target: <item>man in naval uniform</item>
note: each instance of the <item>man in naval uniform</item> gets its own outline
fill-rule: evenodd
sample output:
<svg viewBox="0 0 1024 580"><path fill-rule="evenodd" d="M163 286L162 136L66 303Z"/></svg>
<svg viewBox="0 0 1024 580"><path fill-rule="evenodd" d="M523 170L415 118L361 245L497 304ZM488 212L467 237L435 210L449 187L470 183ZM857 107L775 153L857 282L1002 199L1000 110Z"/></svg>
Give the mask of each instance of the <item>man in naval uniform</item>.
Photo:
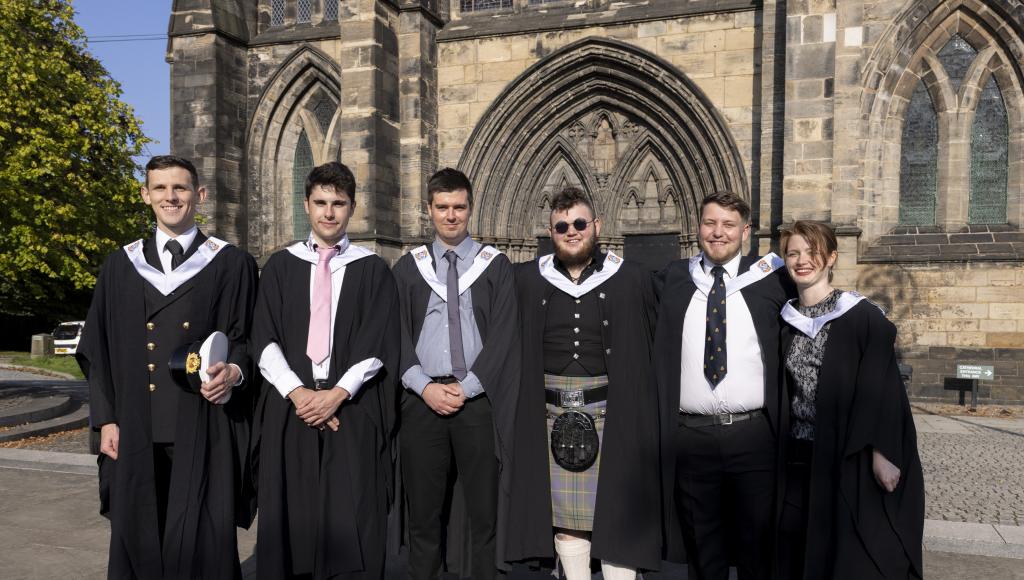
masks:
<svg viewBox="0 0 1024 580"><path fill-rule="evenodd" d="M472 185L463 173L448 167L435 173L427 184L429 213L437 234L433 242L405 254L394 267L401 303L402 337L401 375L403 384L400 438L402 474L408 507L409 579L434 580L441 574L445 499L454 484L448 476L454 466L459 480L452 520L447 527L449 544L468 545L468 550L449 549L448 570L476 580L491 580L497 573L499 513L504 513L508 492L508 466L518 373L518 321L512 267L506 256L491 246L484 247L469 237L468 223L473 207ZM468 532L468 542L454 539Z"/></svg>
<svg viewBox="0 0 1024 580"><path fill-rule="evenodd" d="M663 468L669 560L679 560L684 546L691 579L726 580L731 562L737 566L740 580L770 577L777 488L777 443L783 401L780 395L780 310L793 291L780 259L774 253L759 259L741 255L741 246L750 235L750 205L736 194L723 192L704 197L699 226L700 256L673 262L656 276L655 287L661 299L655 341L655 361L662 415Z"/></svg>
<svg viewBox="0 0 1024 580"><path fill-rule="evenodd" d="M550 229L555 252L515 267L522 325L522 365L515 442L508 557L513 560L549 560L556 555L567 580L590 580L592 557L601 561L603 577L609 580L632 580L639 569L658 569L661 558L661 513L659 484L657 396L652 374L651 347L656 309L650 273L610 251L602 253L598 246L601 222L584 192L571 186L551 199Z"/></svg>
<svg viewBox="0 0 1024 580"><path fill-rule="evenodd" d="M246 347L256 293L257 267L248 253L197 230L195 212L207 195L191 162L175 156L156 156L147 163L142 198L153 210L157 226L153 237L131 243L107 258L100 273L76 358L89 382L91 424L100 430L99 472L102 513L112 521L108 578L240 578L235 527L251 523L250 497L243 494L252 405L248 387L251 363ZM171 378L167 362L178 347L204 339L216 330L226 334L230 342L228 361L209 368L210 379L198 394L181 389Z"/></svg>
<svg viewBox="0 0 1024 580"><path fill-rule="evenodd" d="M305 181L305 208L312 228L309 237L272 255L263 269L252 334L253 354L265 379L257 410L259 437L254 457L258 457L258 536L256 549L259 579L380 579L384 572L387 511L393 491L393 440L396 412L395 388L399 346L398 302L394 280L385 262L370 250L351 244L345 231L355 208L356 183L351 171L339 162L330 162L314 168Z"/></svg>

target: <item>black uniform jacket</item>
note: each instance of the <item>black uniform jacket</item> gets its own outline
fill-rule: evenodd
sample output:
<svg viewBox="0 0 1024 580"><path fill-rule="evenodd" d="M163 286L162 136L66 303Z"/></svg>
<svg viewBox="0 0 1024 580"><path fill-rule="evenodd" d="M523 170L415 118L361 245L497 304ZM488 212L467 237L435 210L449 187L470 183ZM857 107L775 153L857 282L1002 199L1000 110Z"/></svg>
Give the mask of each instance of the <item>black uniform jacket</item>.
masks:
<svg viewBox="0 0 1024 580"><path fill-rule="evenodd" d="M484 346L469 370L477 376L492 407L495 431L495 451L499 464L498 546L500 563L508 507L514 414L519 382L518 352L519 344L518 307L516 302L512 265L504 254L496 256L470 288L474 318ZM393 269L400 293L402 334L402 352L399 377L414 365L420 364L415 349L420 336L428 303L432 290L420 274L411 252L398 260ZM468 551L449 547L448 571L468 570L468 564L461 561ZM464 539L468 538L468 523L452 521L447 528ZM402 405L414 403L417 396L403 389ZM435 267L432 244L426 244L431 256L431 268ZM453 506L453 519L462 511Z"/></svg>
<svg viewBox="0 0 1024 580"><path fill-rule="evenodd" d="M246 471L252 404L250 387L253 371L246 345L256 293L257 267L251 256L233 245L221 249L205 268L166 297L154 289L135 269L123 249L109 256L101 270L76 358L89 381L91 424L96 428L108 423L117 423L120 431L118 460L99 454L101 512L111 519L109 578L239 578L235 525L249 526L253 514L252 495ZM174 459L162 553L158 532L152 435L159 408L151 404L152 397L163 389L179 389L166 370L171 351L182 345L200 340L219 329L231 340L228 361L239 365L247 381L234 389L227 405L214 405L197 394L179 391L175 416L167 420L173 425ZM150 264L162 270L153 239L145 240L142 252ZM187 259L207 238L200 232L186 253Z"/></svg>
<svg viewBox="0 0 1024 580"><path fill-rule="evenodd" d="M288 550L289 497L314 492L317 520L308 523L314 547L313 578L326 578L364 570L364 563L379 560L384 549L383 537L370 537L366 530L382 528L393 493L393 449L396 421L396 387L399 346L398 301L393 278L384 260L374 254L347 264L334 323L328 384L334 385L353 364L377 357L384 365L351 399L342 403L338 410L339 430L322 432L306 427L296 415L294 405L264 379L257 410L258 437L253 452L258 485L259 533L268 539L258 543L259 578L285 578L291 571ZM289 366L308 388L314 384L311 363L306 354L310 313L310 263L283 250L271 255L262 272L252 337L254 359L273 341L281 348ZM285 453L299 453L303 458L294 464L313 465L310 469L316 479L300 490L286 490L283 457ZM286 436L286 430L298 426L298 436Z"/></svg>
<svg viewBox="0 0 1024 580"><path fill-rule="evenodd" d="M696 287L689 272L687 259L672 262L655 276L655 290L660 300L654 345L655 373L658 385L659 405L661 411L662 491L665 510L665 559L680 562L685 558L674 498L676 461L673 440L678 424L680 393L682 330L685 316ZM760 346L764 368L764 410L768 417L773 433L778 436L783 399L780 395L781 388L780 311L787 299L796 294L784 269L780 268L759 281L739 290L751 314ZM742 275L757 261L757 257L743 256L737 274Z"/></svg>
<svg viewBox="0 0 1024 580"><path fill-rule="evenodd" d="M643 569L658 569L661 559L661 509L658 475L658 402L652 374L651 345L656 310L650 274L626 260L617 272L590 292L598 293L609 387L592 537L592 557ZM549 460L544 389L544 365L543 338L550 296L560 291L540 274L537 260L516 265L516 280L521 310L522 332L522 379L516 424L516 442L513 469L512 505L507 558L512 561L554 558Z"/></svg>
<svg viewBox="0 0 1024 580"><path fill-rule="evenodd" d="M804 578L819 580L905 578L909 567L918 578L922 577L922 543L924 512L924 485L913 420L906 391L900 376L894 348L896 330L876 306L864 299L830 325L818 381L816 400L816 428L811 467L808 506L808 524ZM872 467L872 451L877 449L902 471L897 490L889 494L876 482ZM783 352L787 352L797 330L786 324L783 330ZM795 385L786 371L786 401Z"/></svg>

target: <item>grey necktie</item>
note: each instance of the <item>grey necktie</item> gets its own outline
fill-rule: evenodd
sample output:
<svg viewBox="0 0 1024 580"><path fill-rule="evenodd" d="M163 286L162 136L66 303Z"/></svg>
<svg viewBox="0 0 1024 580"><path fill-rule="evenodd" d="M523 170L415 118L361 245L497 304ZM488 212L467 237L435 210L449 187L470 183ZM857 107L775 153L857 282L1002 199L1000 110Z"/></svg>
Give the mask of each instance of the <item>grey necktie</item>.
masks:
<svg viewBox="0 0 1024 580"><path fill-rule="evenodd" d="M459 297L457 263L458 255L453 251L448 249L443 256L449 261L447 276L447 310L452 370L452 374L461 381L466 377L467 373L462 336L461 320L459 309Z"/></svg>

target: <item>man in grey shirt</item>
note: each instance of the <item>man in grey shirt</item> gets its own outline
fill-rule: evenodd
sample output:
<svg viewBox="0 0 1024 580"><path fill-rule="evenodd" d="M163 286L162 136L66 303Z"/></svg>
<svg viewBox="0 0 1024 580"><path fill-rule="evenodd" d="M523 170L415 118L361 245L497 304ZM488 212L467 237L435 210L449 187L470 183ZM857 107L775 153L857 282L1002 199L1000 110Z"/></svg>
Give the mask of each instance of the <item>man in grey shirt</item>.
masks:
<svg viewBox="0 0 1024 580"><path fill-rule="evenodd" d="M409 532L409 577L416 580L439 579L444 560L441 553L443 510L454 481L450 482L453 462L460 481L461 495L452 502L463 506L468 523L452 521L445 528L454 533L469 533L470 555L449 548L448 570L465 577L484 580L496 577L499 521L509 492L506 481L499 482L502 462L507 466L518 383L518 316L511 263L497 248L484 247L469 237L468 224L472 211L472 185L460 171L445 168L435 174L428 183L429 213L437 234L434 241L403 256L394 268L401 303L402 353L399 373L405 388L401 402L400 443Z"/></svg>

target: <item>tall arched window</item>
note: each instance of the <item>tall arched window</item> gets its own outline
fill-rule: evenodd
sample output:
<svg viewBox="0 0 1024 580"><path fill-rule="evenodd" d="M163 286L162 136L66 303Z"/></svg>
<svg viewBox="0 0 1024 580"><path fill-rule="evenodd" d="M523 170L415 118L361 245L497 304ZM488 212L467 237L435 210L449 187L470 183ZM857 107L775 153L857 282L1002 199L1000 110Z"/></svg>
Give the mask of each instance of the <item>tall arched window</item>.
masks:
<svg viewBox="0 0 1024 580"><path fill-rule="evenodd" d="M901 151L899 210L899 223L903 225L934 225L937 190L938 158L938 128L936 111L924 83L920 81L911 98L904 121Z"/></svg>
<svg viewBox="0 0 1024 580"><path fill-rule="evenodd" d="M998 86L994 78L990 77L980 97L975 114L971 135L971 181L969 207L969 224L1001 224L1007 222L1008 137L1008 127L1007 112Z"/></svg>
<svg viewBox="0 0 1024 580"><path fill-rule="evenodd" d="M293 192L293 234L295 239L304 239L308 236L310 229L310 223L304 207L305 195L305 182L306 178L313 168L314 164L311 146L304 129L300 134L296 145L292 176Z"/></svg>

